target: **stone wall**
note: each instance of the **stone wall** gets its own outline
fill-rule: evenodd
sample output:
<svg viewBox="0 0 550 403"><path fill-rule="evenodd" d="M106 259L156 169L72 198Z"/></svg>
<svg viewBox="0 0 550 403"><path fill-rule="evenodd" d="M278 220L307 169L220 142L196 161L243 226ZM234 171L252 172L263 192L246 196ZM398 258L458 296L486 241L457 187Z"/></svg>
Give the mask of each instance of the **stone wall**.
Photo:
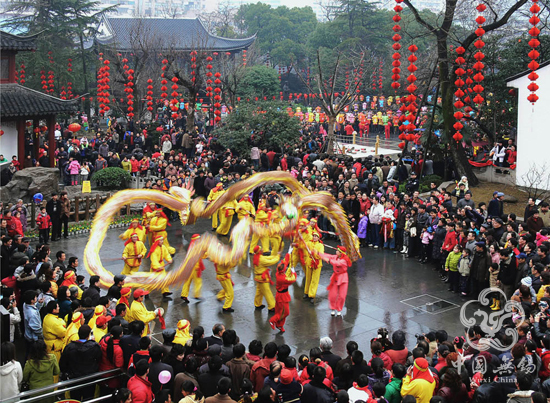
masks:
<svg viewBox="0 0 550 403"><path fill-rule="evenodd" d="M59 192L59 179L60 173L57 168L32 167L26 168L16 172L11 181L0 189L0 200L5 203L15 203L18 199L22 199L26 203L32 201L32 197L37 193L42 193L45 200L49 200L51 196L54 192Z"/></svg>

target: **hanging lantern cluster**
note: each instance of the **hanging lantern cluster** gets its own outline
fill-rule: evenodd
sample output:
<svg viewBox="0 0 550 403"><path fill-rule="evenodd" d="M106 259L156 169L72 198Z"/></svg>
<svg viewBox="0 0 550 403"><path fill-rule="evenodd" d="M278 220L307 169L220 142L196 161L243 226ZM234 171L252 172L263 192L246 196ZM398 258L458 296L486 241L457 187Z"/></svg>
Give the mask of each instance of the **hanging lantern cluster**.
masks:
<svg viewBox="0 0 550 403"><path fill-rule="evenodd" d="M42 89L45 91L43 92L48 92L48 84L46 79L45 70L41 70L41 81Z"/></svg>
<svg viewBox="0 0 550 403"><path fill-rule="evenodd" d="M470 107L471 101L471 95L473 92L472 86L474 83L472 77L474 74L474 70L470 68L469 67L466 71L467 75L465 82L466 86L466 90L465 92L466 96L464 97L463 101L466 106L464 109L464 113L468 114L473 110L471 106Z"/></svg>
<svg viewBox="0 0 550 403"><path fill-rule="evenodd" d="M173 84L172 85L172 94L171 92L172 99L170 102L170 106L172 113L172 119L176 119L178 116L178 97L179 95L177 91L178 89L178 84L177 86L178 78L173 76L172 80Z"/></svg>
<svg viewBox="0 0 550 403"><path fill-rule="evenodd" d="M128 82L125 84L127 88L125 90L127 93L127 97L128 113L127 115L130 120L135 116L134 112L134 96L133 94L134 90L133 85L134 87L134 71L133 69L129 69L127 70L128 76L127 75Z"/></svg>
<svg viewBox="0 0 550 403"><path fill-rule="evenodd" d="M310 69L308 66L307 71L307 83L309 87L310 84Z"/></svg>
<svg viewBox="0 0 550 403"><path fill-rule="evenodd" d="M404 0L395 0L397 4L394 8L395 14L392 18L395 24L392 29L395 33L392 38L395 43L391 46L394 50L392 66L392 82L391 87L396 91L400 86L399 79L400 81L401 64L401 60L400 62L401 55L398 51L401 49L401 45L399 42L402 38L399 33L401 30L400 22L402 18L401 18L400 14L403 10L403 8L400 4Z"/></svg>
<svg viewBox="0 0 550 403"><path fill-rule="evenodd" d="M402 104L400 108L401 113L400 120L401 124L399 127L401 133L398 138L404 142L399 144L400 149L405 147L405 140L410 142L418 140L414 132L416 128L415 121L416 123L416 116L415 114L417 110L416 97L415 93L417 89L415 82L417 79L414 73L418 70L415 64L418 58L415 54L419 48L413 44L407 47L411 54L408 56L409 65L406 69L410 72L406 80L410 83L406 89L409 95L405 96ZM405 124L406 120L409 123Z"/></svg>
<svg viewBox="0 0 550 403"><path fill-rule="evenodd" d="M99 113L102 117L110 109L109 105L110 101L110 95L109 91L110 87L109 82L110 84L110 61L106 59L103 61L103 55L101 52L99 61L103 63L98 72L97 97L99 104Z"/></svg>
<svg viewBox="0 0 550 403"><path fill-rule="evenodd" d="M60 98L64 100L68 99L67 98L67 94L65 90L65 86L61 86Z"/></svg>
<svg viewBox="0 0 550 403"><path fill-rule="evenodd" d="M212 94L213 89L212 84L213 84L212 75L213 75L212 71L213 67L212 63L213 59L211 56L207 56L205 60L206 60L207 65L206 66L206 85L207 83L206 92L206 97L212 99L213 93Z"/></svg>
<svg viewBox="0 0 550 403"><path fill-rule="evenodd" d="M191 59L191 70L192 68L191 74L192 78L191 79L194 84L196 81L196 71L197 65L196 63L197 59L196 57L197 53L196 51L192 51L191 53L190 51Z"/></svg>
<svg viewBox="0 0 550 403"><path fill-rule="evenodd" d="M221 86L221 79L220 81L221 73L217 71L214 75L215 79L214 82L215 86L214 91L214 113L215 117L214 118L214 122L217 123L221 121L221 102L222 98L221 93L222 93Z"/></svg>
<svg viewBox="0 0 550 403"><path fill-rule="evenodd" d="M72 69L72 59L70 58L69 57L67 66L67 70L70 74L73 70Z"/></svg>
<svg viewBox="0 0 550 403"><path fill-rule="evenodd" d="M25 79L25 65L22 63L20 66L19 79L19 83L22 85L24 85L26 80Z"/></svg>
<svg viewBox="0 0 550 403"><path fill-rule="evenodd" d="M148 83L147 90L147 94L146 98L147 102L147 110L150 112L154 111L153 110L153 84L152 86L153 81L152 79L148 79L147 82Z"/></svg>
<svg viewBox="0 0 550 403"><path fill-rule="evenodd" d="M348 91L349 89L349 71L346 71L345 76L345 90Z"/></svg>
<svg viewBox="0 0 550 403"><path fill-rule="evenodd" d="M242 52L243 56L242 54L243 60L243 66L246 66L247 62L247 50L243 50Z"/></svg>
<svg viewBox="0 0 550 403"><path fill-rule="evenodd" d="M167 86L168 82L166 78L165 77L165 72L167 68L168 60L163 58L162 62L163 66L162 65L161 82L161 99L164 101L167 97L167 90L168 90Z"/></svg>
<svg viewBox="0 0 550 403"><path fill-rule="evenodd" d="M68 99L72 99L73 97L72 87L72 83L73 82L69 81L67 83L67 95Z"/></svg>
<svg viewBox="0 0 550 403"><path fill-rule="evenodd" d="M379 64L379 68L378 87L381 91L383 88L383 61L381 57Z"/></svg>
<svg viewBox="0 0 550 403"><path fill-rule="evenodd" d="M278 67L278 78L281 83L282 80L282 69L279 65Z"/></svg>
<svg viewBox="0 0 550 403"><path fill-rule="evenodd" d="M48 57L51 68L52 69L48 71L48 86L49 88L47 92L49 93L53 93L54 91L54 75L53 66L54 62L52 54L52 50L48 52Z"/></svg>
<svg viewBox="0 0 550 403"><path fill-rule="evenodd" d="M374 70L371 77L372 87L372 89L375 93L377 88L376 83L376 77L377 71L375 68Z"/></svg>
<svg viewBox="0 0 550 403"><path fill-rule="evenodd" d="M538 4L538 0L532 0L533 5L529 8L532 15L528 22L533 26L529 30L529 34L532 38L528 43L531 49L528 55L531 60L528 65L531 72L528 77L531 82L528 86L528 88L531 93L528 97L529 103L530 101L533 105L539 98L535 92L540 88L535 82L539 77L536 71L539 67L539 63L535 60L539 59L540 54L536 49L540 46L540 42L537 38L540 33L540 29L536 25L540 22L540 18L536 15L542 10Z"/></svg>
<svg viewBox="0 0 550 403"><path fill-rule="evenodd" d="M464 106L462 99L466 93L462 89L466 84L462 77L467 73L462 67L466 62L463 56L465 52L465 48L461 46L456 49L457 57L455 61L458 67L456 68L455 73L457 77L455 84L457 89L454 94L457 100L454 104L456 110L454 114L456 121L453 126L456 131L452 138L458 143L462 140L463 136L460 131L464 126L461 122L465 114L461 110Z"/></svg>
<svg viewBox="0 0 550 403"><path fill-rule="evenodd" d="M475 21L479 25L475 32L478 39L473 43L477 50L477 51L474 55L475 62L472 68L477 72L472 76L475 83L473 90L476 94L472 100L476 104L480 104L484 102L484 98L481 94L484 90L482 84L484 77L482 73L485 66L481 61L486 57L482 51L485 45L485 44L481 37L486 33L482 26L486 21L485 17L481 14L486 10L486 4L481 3L476 6L476 10L480 13Z"/></svg>

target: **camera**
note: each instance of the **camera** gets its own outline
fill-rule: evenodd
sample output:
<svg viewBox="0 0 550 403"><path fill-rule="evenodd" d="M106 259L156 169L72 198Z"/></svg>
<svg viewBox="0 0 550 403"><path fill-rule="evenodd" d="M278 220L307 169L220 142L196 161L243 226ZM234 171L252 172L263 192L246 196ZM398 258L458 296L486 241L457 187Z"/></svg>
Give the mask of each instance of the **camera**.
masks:
<svg viewBox="0 0 550 403"><path fill-rule="evenodd" d="M423 334L415 334L415 339L416 337L417 341L424 341L425 339L425 335Z"/></svg>

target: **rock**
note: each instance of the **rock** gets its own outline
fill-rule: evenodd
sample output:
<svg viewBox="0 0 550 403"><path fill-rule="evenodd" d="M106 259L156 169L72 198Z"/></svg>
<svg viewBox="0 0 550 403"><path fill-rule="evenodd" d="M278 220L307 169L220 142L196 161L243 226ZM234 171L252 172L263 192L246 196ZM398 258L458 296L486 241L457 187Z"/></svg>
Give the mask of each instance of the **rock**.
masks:
<svg viewBox="0 0 550 403"><path fill-rule="evenodd" d="M518 199L514 196L506 194L504 195L503 201L507 203L517 203L518 201Z"/></svg>
<svg viewBox="0 0 550 403"><path fill-rule="evenodd" d="M59 170L56 168L33 167L26 168L16 172L11 181L0 189L0 200L5 203L15 203L18 199L22 199L26 203L31 202L34 194L39 193L43 193L44 200L48 200L54 192L59 192Z"/></svg>

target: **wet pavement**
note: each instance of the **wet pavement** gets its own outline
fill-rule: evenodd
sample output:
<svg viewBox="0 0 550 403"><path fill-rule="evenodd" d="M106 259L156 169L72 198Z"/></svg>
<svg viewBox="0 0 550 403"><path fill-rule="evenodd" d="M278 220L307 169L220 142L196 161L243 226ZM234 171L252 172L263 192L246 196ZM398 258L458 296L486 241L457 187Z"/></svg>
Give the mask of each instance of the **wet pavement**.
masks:
<svg viewBox="0 0 550 403"><path fill-rule="evenodd" d="M204 327L206 335L210 335L212 326L216 323L223 323L227 329L235 329L244 345L257 338L265 342L274 341L278 344L285 343L292 347L292 354L300 354L319 344L319 338L328 335L334 340L334 353L345 355L345 345L350 339L358 342L361 349L370 356L369 341L376 336L378 327L386 327L390 333L398 329L406 331L408 347L414 346L416 340L415 335L433 330L446 329L450 337L462 335L464 328L459 319L460 306L466 301L458 295L447 291L447 284L443 284L431 266L389 251L362 248L363 258L356 262L349 271L349 289L342 317L332 317L329 310L326 287L332 273L332 267L325 263L322 270L318 292L315 304L302 300L304 279L303 272L299 271L298 278L291 291L290 315L285 326L286 332L280 333L271 329L267 319L272 315L267 310L255 311L253 302L255 291L250 256L232 271L232 278L235 284L234 314L222 313L222 303L217 301L216 293L222 288L216 279L213 264L208 260L204 260L202 301L190 298L190 304L184 304L180 297L181 287L172 287L173 301L163 303L160 291L152 292L148 302L150 308L161 306L165 308L166 327L174 327L180 319L188 319L193 327L200 325ZM168 230L170 243L177 251L171 268L177 268L185 255L187 244L192 234L210 231L210 220L199 220L195 225L183 227L175 221ZM100 253L104 267L116 274L122 272L123 264L121 258L124 243L118 237L125 229L110 229ZM53 257L58 250L64 250L68 257L75 256L81 260L78 274L85 275L87 285L89 276L82 264L82 257L88 235L76 235L51 244ZM162 340L158 323L153 336L156 340ZM141 271L149 271L148 260L143 261ZM327 241L328 245L336 246L335 241ZM228 238L222 237L223 242L228 242ZM190 297L194 297L192 287Z"/></svg>

